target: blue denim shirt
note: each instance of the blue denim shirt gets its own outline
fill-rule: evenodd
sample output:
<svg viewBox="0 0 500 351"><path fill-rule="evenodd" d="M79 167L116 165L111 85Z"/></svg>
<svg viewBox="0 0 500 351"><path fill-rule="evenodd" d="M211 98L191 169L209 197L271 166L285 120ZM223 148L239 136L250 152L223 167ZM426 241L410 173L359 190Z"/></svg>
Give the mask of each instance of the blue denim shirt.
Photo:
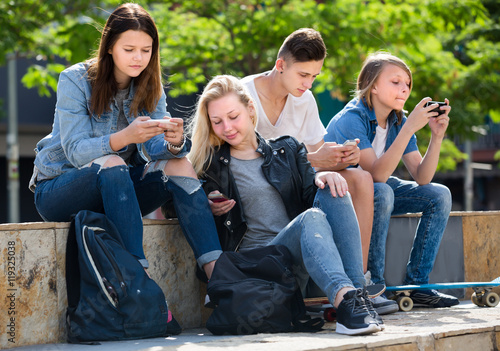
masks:
<svg viewBox="0 0 500 351"><path fill-rule="evenodd" d="M35 151L37 153L34 163L40 174L45 178L54 178L67 171L75 168L79 168L100 157L111 154L119 154L128 148L128 146L116 152L110 148L110 134L117 132L117 122L119 109L114 100L110 103L111 110L99 116L90 113L90 101L92 89L88 77L85 63L79 63L68 68L60 74L57 91L57 100L52 132L37 143ZM131 157L131 163L136 164L146 163L147 159L142 151L144 147L151 160L178 158L184 157L188 153L191 144L187 140L183 150L176 155L167 150L167 144L162 134L152 138L143 144L137 144L137 153ZM165 116L169 115L166 111L166 96L163 92L154 112L139 111L139 116L148 116L153 119L161 119ZM134 117L130 115L130 108L135 92L134 84L132 79L129 96L123 103L124 112L128 122L132 123Z"/></svg>
<svg viewBox="0 0 500 351"><path fill-rule="evenodd" d="M359 138L361 142L357 145L362 150L371 147L376 133L377 122L374 110L368 108L364 102L358 102L358 98L354 98L338 113L332 118L327 127L327 133L324 137L325 142L336 142L340 144L349 139ZM385 151L391 146L407 119L404 115L401 124L397 124L397 116L393 110L388 119L388 130ZM416 136L412 135L403 154L418 150Z"/></svg>

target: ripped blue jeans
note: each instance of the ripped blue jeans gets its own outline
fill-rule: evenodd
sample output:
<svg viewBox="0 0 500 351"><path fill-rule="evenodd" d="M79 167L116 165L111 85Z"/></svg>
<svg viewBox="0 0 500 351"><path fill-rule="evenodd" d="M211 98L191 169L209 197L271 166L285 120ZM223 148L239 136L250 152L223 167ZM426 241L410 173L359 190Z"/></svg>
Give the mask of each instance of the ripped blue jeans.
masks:
<svg viewBox="0 0 500 351"><path fill-rule="evenodd" d="M105 214L116 226L128 251L132 253L144 266L148 267L143 248L143 229L142 216L152 212L166 202L173 200L180 225L200 267L218 258L222 252L219 242L213 218L206 195L197 179L186 177L164 175L162 164L167 161L159 161L135 167L117 166L101 169L101 164L93 163L87 167L71 170L53 179L38 181L35 191L35 205L41 217L46 221L54 221L63 222L70 221L72 215L82 210L88 210Z"/></svg>

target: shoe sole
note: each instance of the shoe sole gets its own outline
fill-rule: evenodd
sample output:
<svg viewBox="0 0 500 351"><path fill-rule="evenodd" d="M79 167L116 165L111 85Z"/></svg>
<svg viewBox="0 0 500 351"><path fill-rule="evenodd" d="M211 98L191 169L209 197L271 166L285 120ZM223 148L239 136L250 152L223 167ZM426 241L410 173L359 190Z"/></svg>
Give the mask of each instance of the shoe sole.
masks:
<svg viewBox="0 0 500 351"><path fill-rule="evenodd" d="M449 308L458 305L458 303L451 305L444 305L444 306L437 304L430 304L418 303L414 303L413 307L419 307L436 308Z"/></svg>
<svg viewBox="0 0 500 351"><path fill-rule="evenodd" d="M336 332L340 334L349 335L358 335L371 334L376 332L381 331L381 327L377 324L373 323L370 323L367 327L361 328L351 329L346 327L342 324L338 322L337 321L336 328Z"/></svg>
<svg viewBox="0 0 500 351"><path fill-rule="evenodd" d="M386 285L384 284L374 284L366 286L366 290L368 294L368 297L373 298L377 297L384 293L386 289Z"/></svg>
<svg viewBox="0 0 500 351"><path fill-rule="evenodd" d="M399 309L399 307L397 303L393 304L389 304L384 306L376 307L374 306L375 311L380 315L392 314L393 313L397 312Z"/></svg>

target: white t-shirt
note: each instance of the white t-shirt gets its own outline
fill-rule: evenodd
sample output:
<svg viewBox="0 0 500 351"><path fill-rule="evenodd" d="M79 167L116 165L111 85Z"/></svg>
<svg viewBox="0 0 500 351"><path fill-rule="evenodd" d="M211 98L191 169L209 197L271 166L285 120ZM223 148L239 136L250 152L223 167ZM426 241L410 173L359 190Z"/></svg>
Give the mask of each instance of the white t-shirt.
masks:
<svg viewBox="0 0 500 351"><path fill-rule="evenodd" d="M379 158L385 153L385 149L387 138L387 129L385 129L379 126L376 127L376 132L375 137L372 143L372 146L377 157L378 158Z"/></svg>
<svg viewBox="0 0 500 351"><path fill-rule="evenodd" d="M254 80L258 77L268 75L270 71L262 73L245 77L242 81L248 89L254 101L257 112L257 116L258 120L256 129L265 139L274 138L285 135L290 135L307 145L314 145L323 140L326 130L319 117L319 113L317 105L313 95L309 89L300 97L295 97L289 93L284 107L275 125L272 125L264 111L256 89Z"/></svg>

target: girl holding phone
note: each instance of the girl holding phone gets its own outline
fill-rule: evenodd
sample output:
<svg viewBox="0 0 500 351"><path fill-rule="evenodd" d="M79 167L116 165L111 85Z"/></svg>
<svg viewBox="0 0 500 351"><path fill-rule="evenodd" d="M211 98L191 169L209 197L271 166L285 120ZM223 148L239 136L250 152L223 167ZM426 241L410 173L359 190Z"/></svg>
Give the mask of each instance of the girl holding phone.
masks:
<svg viewBox="0 0 500 351"><path fill-rule="evenodd" d="M52 132L37 144L34 172L29 186L35 194L35 205L42 218L47 221L69 221L72 215L82 210L89 210L105 214L116 226L127 249L147 268L148 264L144 253L142 216L153 211L171 199L177 210L179 222L200 266L210 276L215 261L222 252L206 196L186 155L190 148L190 143L184 136L183 119L171 118L166 111L166 98L161 81L158 31L152 18L140 5L130 3L121 5L109 17L103 30L97 56L87 61L71 66L61 73L58 84L56 108ZM146 151L150 160L144 156Z"/></svg>
<svg viewBox="0 0 500 351"><path fill-rule="evenodd" d="M451 109L447 98L443 107L435 104L426 105L432 99L428 97L421 99L407 118L403 107L410 94L413 84L411 71L404 61L387 53L374 53L366 59L357 80L356 96L329 123L325 140L335 140L340 143L348 139L359 138L360 157L359 164L363 169L371 173L374 181L374 219L368 261L368 267L373 283L384 283L385 249L387 236L391 215L410 213L422 213L417 229L409 259L403 284L424 284L428 282L451 209L451 195L449 189L441 184L431 183L438 163L440 150L449 122L449 113ZM458 304L458 299L434 290L412 292L411 296L415 303L433 307L447 307ZM426 154L422 157L417 146L415 132L429 125L432 134ZM400 179L392 175L401 159L414 180L410 181ZM397 305L392 304L381 296L374 303L376 310L379 304L397 310ZM441 114L435 111L436 107L441 109Z"/></svg>

